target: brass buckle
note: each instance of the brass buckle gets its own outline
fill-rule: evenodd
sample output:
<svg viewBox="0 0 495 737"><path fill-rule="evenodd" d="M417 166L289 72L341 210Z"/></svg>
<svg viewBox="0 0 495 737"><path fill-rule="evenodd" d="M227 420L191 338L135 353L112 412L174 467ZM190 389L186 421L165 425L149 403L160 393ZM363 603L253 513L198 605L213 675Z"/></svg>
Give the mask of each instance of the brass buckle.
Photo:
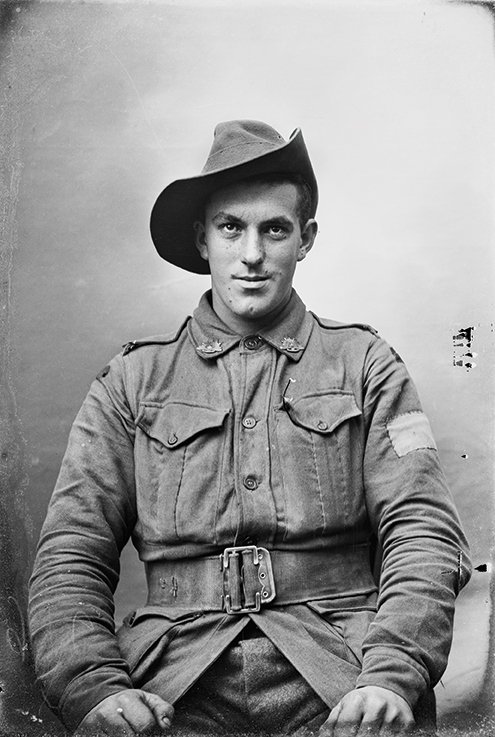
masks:
<svg viewBox="0 0 495 737"><path fill-rule="evenodd" d="M225 611L230 614L240 614L260 611L262 605L267 604L273 600L276 595L274 577L269 551L264 548L253 545L228 547L220 554L221 566L223 574L223 599ZM252 565L254 569L248 577L245 565ZM254 577L256 581L256 587L251 586ZM243 555L249 552L249 556Z"/></svg>

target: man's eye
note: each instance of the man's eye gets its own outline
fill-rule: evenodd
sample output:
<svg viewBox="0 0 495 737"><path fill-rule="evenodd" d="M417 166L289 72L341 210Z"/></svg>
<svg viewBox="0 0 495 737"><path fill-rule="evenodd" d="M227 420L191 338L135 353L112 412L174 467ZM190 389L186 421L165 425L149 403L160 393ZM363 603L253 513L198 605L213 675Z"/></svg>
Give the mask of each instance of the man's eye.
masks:
<svg viewBox="0 0 495 737"><path fill-rule="evenodd" d="M238 233L240 229L238 225L234 223L225 223L221 224L220 229L222 231L228 234L233 234Z"/></svg>
<svg viewBox="0 0 495 737"><path fill-rule="evenodd" d="M285 237L286 233L286 229L282 226L273 225L268 228L268 233L271 237L276 238L281 238Z"/></svg>

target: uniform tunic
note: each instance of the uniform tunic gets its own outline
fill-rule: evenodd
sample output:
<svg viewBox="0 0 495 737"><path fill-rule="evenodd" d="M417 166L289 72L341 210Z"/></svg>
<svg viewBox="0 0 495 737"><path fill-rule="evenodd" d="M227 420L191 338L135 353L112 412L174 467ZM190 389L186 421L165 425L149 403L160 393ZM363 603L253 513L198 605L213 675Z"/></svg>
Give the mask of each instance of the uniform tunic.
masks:
<svg viewBox="0 0 495 737"><path fill-rule="evenodd" d="M276 323L252 335L238 336L215 315L207 292L193 314L175 334L131 343L96 379L75 421L42 533L31 585L30 618L36 668L49 703L71 729L102 699L125 688L144 687L174 703L242 630L251 617L331 708L353 686L377 685L393 690L413 706L442 676L450 647L455 596L470 576L467 545L438 460L436 447L412 382L400 357L368 326L341 324L312 315L294 292ZM329 576L320 589L280 606L276 599L256 614L233 615L196 604L181 566L184 561L216 556L228 545L258 545L301 561L300 586L304 589L305 560L320 559ZM118 634L114 634L113 593L118 582L120 553L130 536L148 570L151 585L148 603L128 617ZM178 573L168 578L154 574L164 560L172 572L176 560Z"/></svg>

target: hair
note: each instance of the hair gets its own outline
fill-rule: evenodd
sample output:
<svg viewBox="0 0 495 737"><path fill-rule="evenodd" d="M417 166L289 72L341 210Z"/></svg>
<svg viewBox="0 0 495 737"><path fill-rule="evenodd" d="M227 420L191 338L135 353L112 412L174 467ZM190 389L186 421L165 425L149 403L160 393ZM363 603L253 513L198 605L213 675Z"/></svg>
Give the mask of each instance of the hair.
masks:
<svg viewBox="0 0 495 737"><path fill-rule="evenodd" d="M313 197L312 188L300 174L288 172L273 172L275 173L257 174L238 181L253 183L279 184L290 183L295 185L298 193L297 210L297 214L301 229L303 230L312 213L312 203ZM202 218L204 221L204 213L206 200L202 208Z"/></svg>
<svg viewBox="0 0 495 737"><path fill-rule="evenodd" d="M298 193L297 209L297 213L301 229L302 230L311 216L312 206L312 190L310 186L300 174L287 172L278 172L252 176L244 181L260 182L270 184L278 184L291 183L295 185Z"/></svg>

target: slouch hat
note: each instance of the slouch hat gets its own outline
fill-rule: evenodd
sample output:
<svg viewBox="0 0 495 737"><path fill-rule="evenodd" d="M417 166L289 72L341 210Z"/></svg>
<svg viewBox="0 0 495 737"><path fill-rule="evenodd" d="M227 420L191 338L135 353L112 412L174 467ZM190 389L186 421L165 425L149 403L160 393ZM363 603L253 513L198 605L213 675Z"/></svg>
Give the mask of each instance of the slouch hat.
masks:
<svg viewBox="0 0 495 737"><path fill-rule="evenodd" d="M311 188L311 217L315 215L318 199L318 192L316 180L301 130L297 127L287 141L272 127L260 121L236 120L219 123L215 128L213 143L205 165L198 176L177 180L168 185L158 197L152 210L150 225L152 239L159 255L170 263L192 272L202 274L209 273L209 263L201 258L195 246L194 222L203 218L204 203L213 192L248 178L270 174L300 175Z"/></svg>

